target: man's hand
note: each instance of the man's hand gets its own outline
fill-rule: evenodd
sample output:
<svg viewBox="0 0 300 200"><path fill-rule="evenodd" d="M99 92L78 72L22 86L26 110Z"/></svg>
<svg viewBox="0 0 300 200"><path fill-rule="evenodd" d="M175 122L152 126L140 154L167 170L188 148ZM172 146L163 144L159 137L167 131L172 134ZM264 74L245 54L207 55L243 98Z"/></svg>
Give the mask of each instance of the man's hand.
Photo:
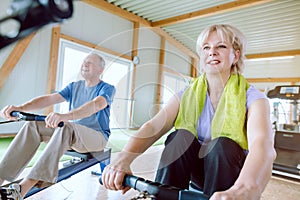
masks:
<svg viewBox="0 0 300 200"><path fill-rule="evenodd" d="M51 114L48 114L45 120L46 126L46 128L57 128L59 123L62 122L68 121L68 120L65 114L61 114L53 112L49 113Z"/></svg>
<svg viewBox="0 0 300 200"><path fill-rule="evenodd" d="M14 120L18 118L14 117L13 117L10 115L12 111L21 111L20 107L15 106L11 105L7 105L9 106L5 106L1 111L1 117L6 118L10 120Z"/></svg>

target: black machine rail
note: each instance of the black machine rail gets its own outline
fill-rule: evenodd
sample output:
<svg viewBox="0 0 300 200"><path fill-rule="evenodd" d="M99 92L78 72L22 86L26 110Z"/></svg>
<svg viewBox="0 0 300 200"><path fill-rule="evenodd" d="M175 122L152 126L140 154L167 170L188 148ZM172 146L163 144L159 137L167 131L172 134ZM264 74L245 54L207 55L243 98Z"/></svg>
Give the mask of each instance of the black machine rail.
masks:
<svg viewBox="0 0 300 200"><path fill-rule="evenodd" d="M18 119L18 121L45 121L46 116L42 115L40 115L29 113L16 111L12 111L11 114L11 116L19 118ZM58 125L58 127L62 127L64 126L64 122L60 122Z"/></svg>
<svg viewBox="0 0 300 200"><path fill-rule="evenodd" d="M162 183L155 182L148 180L143 179L143 178L132 175L126 175L124 178L123 186L127 187L127 186L132 188L140 192L145 192L150 195L150 198L157 200L193 200L197 199L198 200L208 200L209 198L208 196L200 192L193 191L181 189L171 186L160 184ZM102 183L102 177L100 175L99 181L101 185Z"/></svg>

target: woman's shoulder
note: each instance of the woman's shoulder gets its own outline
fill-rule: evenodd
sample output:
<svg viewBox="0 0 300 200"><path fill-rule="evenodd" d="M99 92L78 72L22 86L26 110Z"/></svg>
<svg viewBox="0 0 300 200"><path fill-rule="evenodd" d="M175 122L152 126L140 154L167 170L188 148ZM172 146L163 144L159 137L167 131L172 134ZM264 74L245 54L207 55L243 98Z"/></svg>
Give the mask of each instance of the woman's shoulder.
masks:
<svg viewBox="0 0 300 200"><path fill-rule="evenodd" d="M248 109L250 105L255 101L259 99L267 99L267 97L264 92L263 92L258 89L253 85L250 84L249 88L248 88L246 96L247 96L247 107Z"/></svg>

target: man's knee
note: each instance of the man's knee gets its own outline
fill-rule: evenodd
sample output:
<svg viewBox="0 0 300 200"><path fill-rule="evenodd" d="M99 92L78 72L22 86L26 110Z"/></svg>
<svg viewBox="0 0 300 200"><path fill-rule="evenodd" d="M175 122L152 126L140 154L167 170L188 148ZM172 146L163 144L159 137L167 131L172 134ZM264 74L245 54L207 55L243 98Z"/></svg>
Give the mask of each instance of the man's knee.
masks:
<svg viewBox="0 0 300 200"><path fill-rule="evenodd" d="M63 127L59 127L55 129L55 133L62 134L63 137L68 137L73 136L74 131L75 127L72 123L64 123L64 126Z"/></svg>

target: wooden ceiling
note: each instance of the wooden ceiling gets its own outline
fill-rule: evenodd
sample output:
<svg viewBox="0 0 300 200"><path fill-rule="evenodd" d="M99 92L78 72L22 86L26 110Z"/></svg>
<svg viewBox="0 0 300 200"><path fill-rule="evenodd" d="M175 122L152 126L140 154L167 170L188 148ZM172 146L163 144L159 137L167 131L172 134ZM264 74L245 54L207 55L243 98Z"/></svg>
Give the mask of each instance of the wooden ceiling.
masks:
<svg viewBox="0 0 300 200"><path fill-rule="evenodd" d="M248 39L247 58L256 58L292 55L300 55L300 1L296 0L219 0L212 1L210 0L203 0L199 1L191 0L182 0L178 1L174 0L98 0L82 0L87 3L103 10L131 21L153 29L155 32L164 37L170 42L192 57L197 57L195 50L195 43L198 35L207 25L217 23L226 23L234 25L241 29Z"/></svg>

